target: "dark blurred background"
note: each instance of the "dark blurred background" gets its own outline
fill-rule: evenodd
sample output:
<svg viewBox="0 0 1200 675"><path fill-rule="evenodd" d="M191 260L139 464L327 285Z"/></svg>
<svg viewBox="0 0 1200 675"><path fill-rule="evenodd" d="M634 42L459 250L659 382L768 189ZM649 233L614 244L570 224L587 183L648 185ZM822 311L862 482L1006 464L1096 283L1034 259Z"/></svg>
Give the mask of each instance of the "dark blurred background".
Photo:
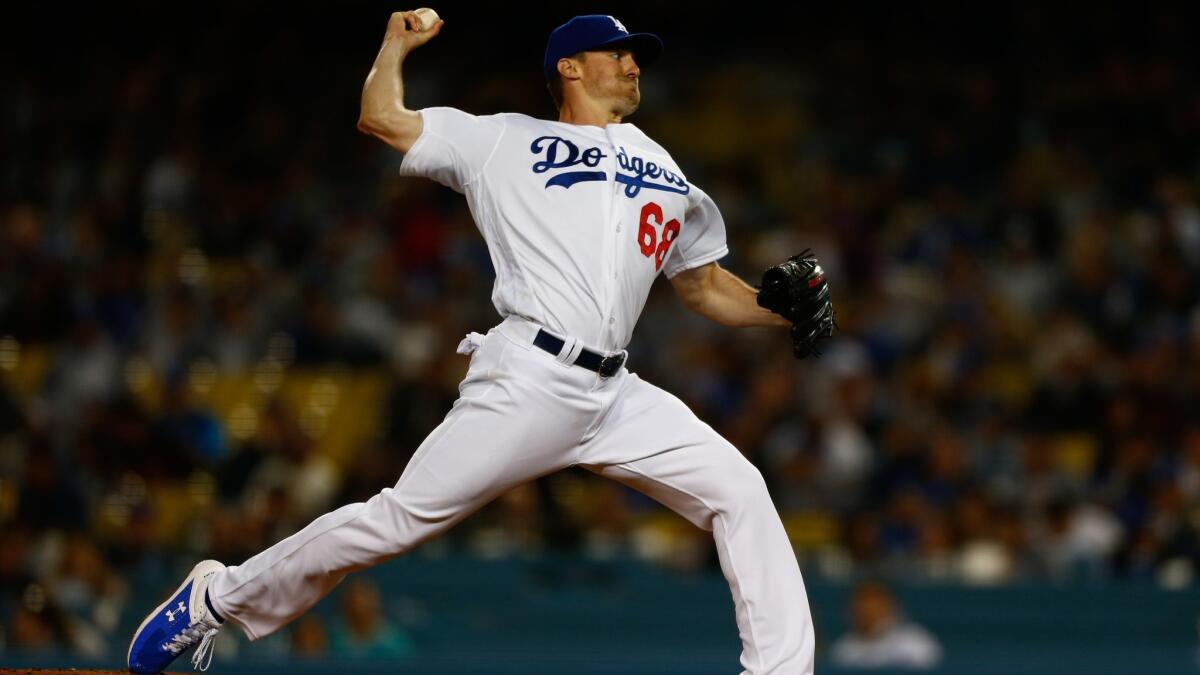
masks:
<svg viewBox="0 0 1200 675"><path fill-rule="evenodd" d="M406 104L557 118L539 71L547 33L574 14L604 12L666 40L665 60L642 73L643 109L629 119L665 146L724 212L732 254L721 263L754 283L764 266L811 246L829 270L841 331L823 358L795 363L780 331L724 329L685 312L665 281L657 284L630 346L629 368L678 395L761 467L791 535L812 596L822 673L864 666L848 643L887 655L888 639L918 635L939 649L921 665L949 672L1194 672L1200 539L1200 206L1200 100L1194 6L869 3L769 8L763 3L443 3L444 32L405 62ZM452 404L467 360L453 352L464 333L493 326L490 259L460 196L431 182L397 177L400 155L356 131L359 92L394 7L362 2L261 5L223 2L8 6L0 52L0 665L122 665L131 629L197 558L237 563L334 507L392 486L414 449ZM734 673L739 642L711 539L640 495L587 474L567 472L514 490L433 544L348 582L307 618L254 646L225 630L213 672L365 672ZM850 600L855 584L870 579L892 589L896 618L878 625Z"/></svg>

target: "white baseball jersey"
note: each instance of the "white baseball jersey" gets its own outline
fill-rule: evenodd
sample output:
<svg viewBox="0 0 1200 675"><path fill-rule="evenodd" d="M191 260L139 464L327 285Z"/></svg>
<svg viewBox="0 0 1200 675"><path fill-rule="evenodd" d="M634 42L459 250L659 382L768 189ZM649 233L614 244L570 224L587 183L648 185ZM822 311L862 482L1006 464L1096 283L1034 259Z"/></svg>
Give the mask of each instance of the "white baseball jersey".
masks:
<svg viewBox="0 0 1200 675"><path fill-rule="evenodd" d="M667 276L720 259L728 253L724 222L716 205L701 189L690 183L666 151L634 125L626 123L597 127L542 120L515 113L475 116L447 106L422 109L424 131L402 161L401 175L428 177L465 195L473 216L488 245L497 275L492 298L500 316L519 315L562 335L572 336L596 351L617 352L627 345L656 275L662 270Z"/></svg>

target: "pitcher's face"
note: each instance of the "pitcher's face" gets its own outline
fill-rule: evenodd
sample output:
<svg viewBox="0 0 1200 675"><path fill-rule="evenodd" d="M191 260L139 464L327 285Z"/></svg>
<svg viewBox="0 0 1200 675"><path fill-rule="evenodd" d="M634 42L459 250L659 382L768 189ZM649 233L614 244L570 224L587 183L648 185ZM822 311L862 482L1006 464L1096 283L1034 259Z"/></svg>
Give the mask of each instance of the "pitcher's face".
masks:
<svg viewBox="0 0 1200 675"><path fill-rule="evenodd" d="M614 113L622 117L632 114L640 105L640 93L639 84L640 70L631 51L620 49L584 52L581 81L588 96L596 101L608 101Z"/></svg>

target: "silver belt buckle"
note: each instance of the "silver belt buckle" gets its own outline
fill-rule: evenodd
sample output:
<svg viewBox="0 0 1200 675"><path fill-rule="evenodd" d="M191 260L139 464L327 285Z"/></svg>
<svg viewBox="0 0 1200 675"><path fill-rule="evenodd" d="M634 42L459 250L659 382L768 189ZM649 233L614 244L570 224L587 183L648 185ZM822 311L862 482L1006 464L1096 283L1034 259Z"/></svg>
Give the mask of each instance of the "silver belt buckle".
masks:
<svg viewBox="0 0 1200 675"><path fill-rule="evenodd" d="M604 357L601 361L598 371L599 375L606 378L615 375L623 365L626 355L621 353Z"/></svg>

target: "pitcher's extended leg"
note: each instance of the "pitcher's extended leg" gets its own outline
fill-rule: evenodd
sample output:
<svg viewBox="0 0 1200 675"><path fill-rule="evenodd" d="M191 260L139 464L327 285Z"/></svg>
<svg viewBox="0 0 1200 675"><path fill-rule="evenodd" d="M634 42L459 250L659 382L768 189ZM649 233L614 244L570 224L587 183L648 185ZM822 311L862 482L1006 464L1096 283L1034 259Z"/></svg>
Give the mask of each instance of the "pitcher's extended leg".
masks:
<svg viewBox="0 0 1200 675"><path fill-rule="evenodd" d="M395 486L362 503L348 505L320 517L300 531L241 564L218 575L209 587L214 609L241 627L252 640L270 633L302 614L351 572L386 561L439 534L513 486L565 467L568 447L579 438L579 414L521 378L505 376L495 380L483 379L492 355L479 354L485 364L472 363L472 371L479 370L481 377L465 380L461 397L442 423L422 443ZM482 351L502 351L509 346L501 335L490 334Z"/></svg>
<svg viewBox="0 0 1200 675"><path fill-rule="evenodd" d="M580 450L584 464L596 472L642 491L713 534L721 566L732 591L743 652L740 660L747 675L794 675L812 673L815 639L806 591L793 550L759 471L734 447L692 413L678 398L630 374L600 431Z"/></svg>

